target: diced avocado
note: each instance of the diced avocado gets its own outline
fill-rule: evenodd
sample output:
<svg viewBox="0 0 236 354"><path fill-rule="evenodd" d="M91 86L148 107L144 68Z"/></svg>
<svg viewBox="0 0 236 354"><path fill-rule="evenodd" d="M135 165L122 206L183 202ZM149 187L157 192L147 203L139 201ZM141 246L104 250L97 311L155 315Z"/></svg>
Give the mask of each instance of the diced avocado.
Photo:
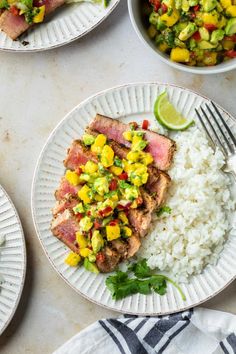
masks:
<svg viewBox="0 0 236 354"><path fill-rule="evenodd" d="M0 0L0 9L8 9L9 7L8 1L6 0Z"/></svg>
<svg viewBox="0 0 236 354"><path fill-rule="evenodd" d="M177 10L178 10L182 8L182 0L176 0L175 2L175 6Z"/></svg>
<svg viewBox="0 0 236 354"><path fill-rule="evenodd" d="M192 37L189 42L189 48L191 51L195 49L197 46L197 44L196 39L195 41Z"/></svg>
<svg viewBox="0 0 236 354"><path fill-rule="evenodd" d="M82 138L85 145L91 145L93 144L95 140L94 136L93 136L89 134L84 134Z"/></svg>
<svg viewBox="0 0 236 354"><path fill-rule="evenodd" d="M203 8L203 9L205 12L209 12L213 10L217 5L217 0L202 0Z"/></svg>
<svg viewBox="0 0 236 354"><path fill-rule="evenodd" d="M218 12L222 12L223 10L223 8L219 2L218 1L216 8Z"/></svg>
<svg viewBox="0 0 236 354"><path fill-rule="evenodd" d="M160 17L159 16L157 23L157 27L156 25L157 29L157 30L161 31L165 29L167 27L165 23L162 21Z"/></svg>
<svg viewBox="0 0 236 354"><path fill-rule="evenodd" d="M199 1L197 0L189 0L189 3L190 7L198 5Z"/></svg>
<svg viewBox="0 0 236 354"><path fill-rule="evenodd" d="M200 27L199 30L200 36L202 41L203 40L208 41L210 39L210 35L208 30L204 27Z"/></svg>
<svg viewBox="0 0 236 354"><path fill-rule="evenodd" d="M151 39L155 38L156 34L157 34L157 30L155 26L154 25L150 25L148 29L148 34Z"/></svg>
<svg viewBox="0 0 236 354"><path fill-rule="evenodd" d="M104 194L109 192L109 186L108 181L106 177L99 177L101 178L97 178L94 182L94 186L93 187L96 192L100 195L103 196Z"/></svg>
<svg viewBox="0 0 236 354"><path fill-rule="evenodd" d="M196 27L195 23L189 23L180 33L178 38L180 39L178 40L184 41L191 37L196 31L197 29L197 25Z"/></svg>
<svg viewBox="0 0 236 354"><path fill-rule="evenodd" d="M199 42L198 46L200 49L207 50L213 49L217 47L218 46L207 41L203 40L204 41Z"/></svg>
<svg viewBox="0 0 236 354"><path fill-rule="evenodd" d="M84 213L85 211L85 210L82 203L80 203L76 205L73 209L73 210L75 214L80 213Z"/></svg>
<svg viewBox="0 0 236 354"><path fill-rule="evenodd" d="M225 30L226 35L231 35L236 34L236 18L232 18L228 20Z"/></svg>
<svg viewBox="0 0 236 354"><path fill-rule="evenodd" d="M135 186L130 186L130 187L125 189L125 194L124 192L125 198L125 199L129 200L133 200L137 198L138 198L139 194L139 189Z"/></svg>
<svg viewBox="0 0 236 354"><path fill-rule="evenodd" d="M179 38L175 38L175 43L176 47L185 48L186 48L186 44L178 39Z"/></svg>
<svg viewBox="0 0 236 354"><path fill-rule="evenodd" d="M219 44L217 43L223 39L225 34L224 30L220 29L216 29L218 30L214 30L211 35L211 40L209 41L213 44Z"/></svg>
<svg viewBox="0 0 236 354"><path fill-rule="evenodd" d="M98 230L95 230L92 235L92 239L91 240L93 252L96 254L97 253L102 249L104 245L104 241L102 236Z"/></svg>
<svg viewBox="0 0 236 354"><path fill-rule="evenodd" d="M190 7L188 0L182 0L182 9L184 12L188 12Z"/></svg>
<svg viewBox="0 0 236 354"><path fill-rule="evenodd" d="M84 232L82 231L86 232L90 230L92 228L93 224L91 220L88 216L85 216L85 217L81 219L79 224L80 226L81 231Z"/></svg>
<svg viewBox="0 0 236 354"><path fill-rule="evenodd" d="M96 262L96 256L94 254L90 254L88 257L88 260L92 263Z"/></svg>
<svg viewBox="0 0 236 354"><path fill-rule="evenodd" d="M188 22L179 22L175 25L174 25L173 29L176 35L177 37L183 29L188 25Z"/></svg>
<svg viewBox="0 0 236 354"><path fill-rule="evenodd" d="M155 26L157 25L157 21L158 21L159 14L153 11L150 15L149 18L149 23Z"/></svg>
<svg viewBox="0 0 236 354"><path fill-rule="evenodd" d="M84 261L84 268L89 271L94 273L97 274L99 273L99 271L96 265L96 264L93 263L88 260L88 258L85 258Z"/></svg>

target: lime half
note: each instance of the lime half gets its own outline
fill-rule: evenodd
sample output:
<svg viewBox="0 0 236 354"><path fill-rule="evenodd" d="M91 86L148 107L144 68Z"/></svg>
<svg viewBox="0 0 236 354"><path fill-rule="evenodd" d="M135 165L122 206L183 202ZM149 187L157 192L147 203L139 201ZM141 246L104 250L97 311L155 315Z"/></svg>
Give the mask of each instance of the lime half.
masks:
<svg viewBox="0 0 236 354"><path fill-rule="evenodd" d="M178 130L184 130L188 128L189 126L193 124L193 120L189 121L178 112L177 112L175 108L170 102L168 99L167 93L166 91L159 95L155 103L154 108L154 113L156 118L160 124L169 129L177 131Z"/></svg>

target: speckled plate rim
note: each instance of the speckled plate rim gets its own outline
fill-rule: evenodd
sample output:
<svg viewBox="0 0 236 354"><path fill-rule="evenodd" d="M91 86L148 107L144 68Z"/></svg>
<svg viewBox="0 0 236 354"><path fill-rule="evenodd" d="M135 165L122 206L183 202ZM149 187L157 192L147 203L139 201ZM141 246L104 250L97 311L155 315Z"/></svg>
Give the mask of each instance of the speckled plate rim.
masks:
<svg viewBox="0 0 236 354"><path fill-rule="evenodd" d="M134 82L115 86L101 91L95 94L90 96L86 99L81 102L66 114L65 118L62 118L52 131L48 137L42 149L38 159L36 165L34 172L33 177L31 188L31 209L34 226L38 237L39 242L43 248L44 252L50 263L57 273L73 290L86 299L91 302L106 309L125 314L129 314L134 315L134 313L127 310L118 309L113 306L108 306L97 301L85 295L66 279L66 278L57 268L50 256L40 236L40 232L37 225L36 219L36 215L34 205L34 193L37 175L39 167L45 151L50 140L53 138L57 131L64 123L73 112L78 109L84 105L89 101L109 92L110 91L124 88L137 85L159 85L181 89L188 92L201 97L206 100L214 102L219 109L220 109L233 120L236 125L236 119L228 111L223 108L213 100L210 99L206 96L195 91L176 84L164 83L156 81L150 82L141 82L137 81L139 82ZM175 310L156 312L150 312L146 311L145 314L147 316L153 316L166 315L181 312L200 305L211 299L220 293L230 285L236 278L236 274L231 277L231 278L225 285L220 288L204 299L190 305L180 307L179 309ZM136 311L135 315L144 316L144 312L140 312Z"/></svg>
<svg viewBox="0 0 236 354"><path fill-rule="evenodd" d="M0 330L0 336L1 336L8 326L13 318L14 315L18 307L22 294L24 286L26 274L27 265L26 246L24 233L22 225L20 220L19 215L10 197L6 191L2 186L0 183L0 188L4 194L8 201L14 213L17 222L19 227L19 230L21 234L23 250L23 268L21 281L18 292L17 297L11 312L7 320L3 326Z"/></svg>
<svg viewBox="0 0 236 354"><path fill-rule="evenodd" d="M112 5L110 7L109 11L97 22L89 28L83 32L73 38L62 43L60 43L50 46L42 48L34 49L27 49L25 48L19 49L1 48L1 43L0 46L0 51L6 52L19 53L24 53L41 52L58 48L69 44L85 36L92 31L108 18L109 16L118 5L120 2L120 0L115 0L116 2Z"/></svg>

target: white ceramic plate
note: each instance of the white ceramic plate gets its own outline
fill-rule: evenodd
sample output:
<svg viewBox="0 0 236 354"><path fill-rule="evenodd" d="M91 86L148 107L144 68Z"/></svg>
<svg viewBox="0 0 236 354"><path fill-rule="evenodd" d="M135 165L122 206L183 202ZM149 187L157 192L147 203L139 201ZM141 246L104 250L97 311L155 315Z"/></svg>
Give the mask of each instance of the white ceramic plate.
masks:
<svg viewBox="0 0 236 354"><path fill-rule="evenodd" d="M66 155L66 151L73 139L80 137L91 119L98 113L115 118L120 118L124 121L141 121L145 118L155 124L153 114L153 107L156 97L166 89L171 100L185 116L196 118L194 108L207 101L207 99L186 89L170 85L151 83L134 84L113 88L95 95L83 102L71 111L60 123L51 134L40 156L35 172L32 188L32 209L33 217L38 236L46 254L53 266L68 284L76 291L90 300L98 304L120 312L144 315L154 315L171 313L195 306L215 295L228 285L236 277L236 231L232 231L221 255L217 266L208 266L201 275L193 277L189 285L181 285L187 299L183 301L176 289L170 286L166 295L161 297L156 294L146 296L142 295L135 295L116 302L112 300L109 292L105 286L106 275L101 274L97 276L88 272L82 267L78 269L69 267L63 262L68 251L67 247L50 233L51 209L55 205L54 193L64 172L64 167L62 162ZM223 115L231 127L235 122L231 116L220 108Z"/></svg>
<svg viewBox="0 0 236 354"><path fill-rule="evenodd" d="M0 185L0 235L5 237L5 241L0 249L0 274L1 278L0 293L0 335L1 335L11 320L17 308L21 295L24 283L26 267L26 255L24 235L22 228L16 209L4 189Z"/></svg>
<svg viewBox="0 0 236 354"><path fill-rule="evenodd" d="M69 43L83 36L89 32L102 22L114 9L118 4L120 0L112 0L106 9L103 5L88 3L67 4L58 9L43 23L34 27L21 36L19 40L15 41L11 40L6 34L0 31L0 50L23 52L33 52L46 50L58 47ZM29 43L23 46L22 42Z"/></svg>

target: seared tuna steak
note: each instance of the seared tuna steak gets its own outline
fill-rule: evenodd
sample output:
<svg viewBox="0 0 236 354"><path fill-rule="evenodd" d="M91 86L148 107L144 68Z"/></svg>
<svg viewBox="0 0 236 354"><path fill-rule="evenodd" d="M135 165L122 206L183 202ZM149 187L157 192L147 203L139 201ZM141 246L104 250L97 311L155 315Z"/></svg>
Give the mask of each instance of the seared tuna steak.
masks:
<svg viewBox="0 0 236 354"><path fill-rule="evenodd" d="M175 142L167 137L156 133L152 131L148 130L143 130L145 133L145 140L147 140L149 144L148 145L146 151L151 153L154 159L156 167L162 170L166 171L170 167L175 149ZM105 134L108 138L113 140L122 145L129 147L131 143L124 139L123 134L125 131L129 130L129 125L117 120L99 115L97 115L94 120L90 123L89 128L98 132Z"/></svg>

